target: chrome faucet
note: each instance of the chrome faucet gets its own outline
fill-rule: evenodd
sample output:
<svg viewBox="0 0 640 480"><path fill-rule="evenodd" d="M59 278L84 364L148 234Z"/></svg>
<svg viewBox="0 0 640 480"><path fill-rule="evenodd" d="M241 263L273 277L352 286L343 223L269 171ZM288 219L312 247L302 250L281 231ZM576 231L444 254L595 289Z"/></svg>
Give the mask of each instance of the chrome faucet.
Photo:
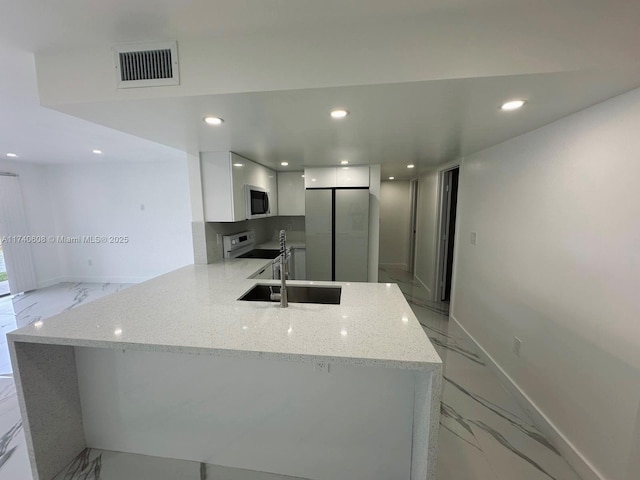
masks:
<svg viewBox="0 0 640 480"><path fill-rule="evenodd" d="M286 284L286 280L288 273L288 261L289 253L286 247L286 234L285 230L281 230L279 234L279 238L280 254L278 258L280 265L281 286L280 293L271 293L270 297L272 301L280 300L280 308L288 308L288 302Z"/></svg>

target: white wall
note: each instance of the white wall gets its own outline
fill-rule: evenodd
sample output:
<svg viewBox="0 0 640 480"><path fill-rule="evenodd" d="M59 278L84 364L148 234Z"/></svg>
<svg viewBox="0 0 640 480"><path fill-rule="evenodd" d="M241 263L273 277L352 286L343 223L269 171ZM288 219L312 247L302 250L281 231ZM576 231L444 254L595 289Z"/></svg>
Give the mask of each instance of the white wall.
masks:
<svg viewBox="0 0 640 480"><path fill-rule="evenodd" d="M377 283L378 279L379 253L380 207L381 165L370 165L369 170L370 177L369 188L370 197L369 226L368 278L368 282Z"/></svg>
<svg viewBox="0 0 640 480"><path fill-rule="evenodd" d="M22 192L27 224L30 235L38 236L43 235L47 236L56 234L56 230L53 212L53 208L48 179L44 168L38 165L15 161L0 160L0 171L18 174ZM31 245L31 249L37 285L40 287L52 285L60 281L60 261L58 247L53 243L39 243Z"/></svg>
<svg viewBox="0 0 640 480"><path fill-rule="evenodd" d="M407 267L409 247L410 213L411 208L410 187L410 181L382 181L380 195L380 236L379 259L380 264L389 264Z"/></svg>
<svg viewBox="0 0 640 480"><path fill-rule="evenodd" d="M630 455L628 468L626 480L637 480L640 476L640 454L637 453L640 452L640 403L636 417L635 430L635 437L631 445L631 450L632 454ZM637 452L634 455L633 452Z"/></svg>
<svg viewBox="0 0 640 480"><path fill-rule="evenodd" d="M58 244L62 261L61 277L69 281L139 282L194 262L191 232L191 217L187 167L186 158L184 162L120 163L103 162L83 165L71 164L46 167L58 234L68 236L96 235L128 237L128 243L90 244Z"/></svg>
<svg viewBox="0 0 640 480"><path fill-rule="evenodd" d="M178 36L181 85L158 88L115 89L113 54L108 43L79 45L75 48L63 50L51 48L41 50L35 54L41 103L48 105L175 96L188 96L242 92L379 84L467 77L535 73L558 70L558 58L566 70L584 66L581 54L586 38L578 46L564 42L563 49L549 43L550 38L539 35L540 26L522 22L518 26L518 38L514 40L510 29L502 30L498 25L504 22L505 7L487 17L493 24L479 30L477 15L463 15L452 25L451 11L443 10L444 19L433 13L419 19L381 17L378 21L360 22L355 30L346 18L312 26L300 24L297 29L275 27L248 35L244 31L223 35L220 31L215 39ZM474 32L474 43L449 41L451 29ZM495 48L518 41L517 48ZM408 62L406 55L397 55L398 51L410 53Z"/></svg>
<svg viewBox="0 0 640 480"><path fill-rule="evenodd" d="M627 471L632 469L633 443L638 437L636 414L640 400L640 205L640 135L640 90L636 90L464 159L461 175L457 254L452 316L469 332L539 410L556 430L554 437L572 464L587 478L596 478L584 468L589 463L602 479L627 480ZM514 334L523 340L521 358L515 357L511 350ZM470 245L470 232L477 232L477 246Z"/></svg>
<svg viewBox="0 0 640 480"><path fill-rule="evenodd" d="M439 174L437 169L420 174L418 186L417 229L416 242L416 256L415 275L432 295L436 290L435 285L437 245L436 237L437 233L438 209L438 182Z"/></svg>

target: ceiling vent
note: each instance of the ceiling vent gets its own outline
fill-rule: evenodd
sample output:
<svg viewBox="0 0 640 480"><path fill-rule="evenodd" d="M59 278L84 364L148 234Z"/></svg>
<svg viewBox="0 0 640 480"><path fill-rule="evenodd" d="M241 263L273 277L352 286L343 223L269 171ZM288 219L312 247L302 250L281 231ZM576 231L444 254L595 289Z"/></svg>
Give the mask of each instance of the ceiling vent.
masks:
<svg viewBox="0 0 640 480"><path fill-rule="evenodd" d="M115 67L117 75L117 88L125 88L179 85L179 69L176 42L162 42L158 43L132 44L114 46Z"/></svg>

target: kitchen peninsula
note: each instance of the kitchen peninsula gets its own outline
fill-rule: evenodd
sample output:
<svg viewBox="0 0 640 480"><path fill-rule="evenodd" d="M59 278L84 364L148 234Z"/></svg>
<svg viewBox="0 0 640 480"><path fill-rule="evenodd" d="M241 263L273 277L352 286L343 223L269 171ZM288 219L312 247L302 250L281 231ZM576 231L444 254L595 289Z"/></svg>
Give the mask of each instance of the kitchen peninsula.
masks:
<svg viewBox="0 0 640 480"><path fill-rule="evenodd" d="M104 450L199 462L320 480L361 480L435 480L442 363L398 288L395 284L333 283L342 287L340 305L291 304L285 310L274 303L237 301L256 281L247 278L264 266L265 260L237 259L209 265L188 266L8 334L30 459L35 480L50 480L87 447ZM320 284L300 281L291 284Z"/></svg>

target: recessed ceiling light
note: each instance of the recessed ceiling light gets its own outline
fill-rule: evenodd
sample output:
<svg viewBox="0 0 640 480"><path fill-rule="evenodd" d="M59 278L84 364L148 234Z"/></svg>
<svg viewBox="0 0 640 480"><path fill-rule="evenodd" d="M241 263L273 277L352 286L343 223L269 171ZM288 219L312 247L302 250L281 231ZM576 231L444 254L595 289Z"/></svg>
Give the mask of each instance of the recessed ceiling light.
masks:
<svg viewBox="0 0 640 480"><path fill-rule="evenodd" d="M241 167L245 165L241 163L240 163L233 163L233 166L236 167Z"/></svg>
<svg viewBox="0 0 640 480"><path fill-rule="evenodd" d="M347 160L342 160L341 163L343 165L349 164L349 161Z"/></svg>
<svg viewBox="0 0 640 480"><path fill-rule="evenodd" d="M406 168L412 169L416 166L412 164L410 164L406 166L408 167Z"/></svg>
<svg viewBox="0 0 640 480"><path fill-rule="evenodd" d="M281 162L281 166L287 166L290 164L287 162Z"/></svg>
<svg viewBox="0 0 640 480"><path fill-rule="evenodd" d="M92 152L93 153L99 155L103 154L102 150L97 149L93 149Z"/></svg>
<svg viewBox="0 0 640 480"><path fill-rule="evenodd" d="M209 125L221 125L224 121L222 118L210 116L208 116L204 118L204 122L208 124Z"/></svg>
<svg viewBox="0 0 640 480"><path fill-rule="evenodd" d="M300 176L303 178L306 176L303 174Z"/></svg>
<svg viewBox="0 0 640 480"><path fill-rule="evenodd" d="M526 100L524 100L518 99L520 100L515 100L509 101L505 103L501 106L501 110L506 111L511 111L516 110L522 107L526 102Z"/></svg>
<svg viewBox="0 0 640 480"><path fill-rule="evenodd" d="M396 178L392 176L391 177L390 175L389 180L393 180Z"/></svg>
<svg viewBox="0 0 640 480"><path fill-rule="evenodd" d="M7 155L6 156L11 158L15 158L19 156L15 153L10 152L5 154Z"/></svg>
<svg viewBox="0 0 640 480"><path fill-rule="evenodd" d="M349 113L347 110L339 109L335 110L332 110L330 114L332 118L337 119L341 119L346 117Z"/></svg>

